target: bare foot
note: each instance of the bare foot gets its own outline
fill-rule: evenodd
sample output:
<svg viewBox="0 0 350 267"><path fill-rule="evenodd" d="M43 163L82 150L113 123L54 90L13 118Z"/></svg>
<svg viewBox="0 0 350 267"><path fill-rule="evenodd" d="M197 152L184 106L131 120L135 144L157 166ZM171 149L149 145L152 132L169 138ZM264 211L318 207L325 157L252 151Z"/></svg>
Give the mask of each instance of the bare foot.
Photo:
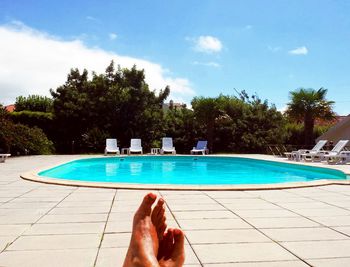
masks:
<svg viewBox="0 0 350 267"><path fill-rule="evenodd" d="M159 266L164 267L179 267L183 265L185 259L184 244L184 236L183 232L179 229L168 229L168 230L160 244L158 255Z"/></svg>
<svg viewBox="0 0 350 267"><path fill-rule="evenodd" d="M178 229L169 229L165 235L164 233L167 226L165 220L166 220L165 216L164 199L159 199L152 212L152 206L157 197L155 194L149 193L144 198L138 210L136 211L133 222L133 227L131 239L128 251L124 262L123 267L179 267L183 265L185 256L184 251L184 235L182 231Z"/></svg>
<svg viewBox="0 0 350 267"><path fill-rule="evenodd" d="M156 256L158 253L159 243L157 230L151 219L152 205L155 201L157 197L154 193L149 193L144 197L143 201L134 216L132 234L130 243L128 251L124 262L123 267L133 267L140 266L144 267L153 266L159 266Z"/></svg>

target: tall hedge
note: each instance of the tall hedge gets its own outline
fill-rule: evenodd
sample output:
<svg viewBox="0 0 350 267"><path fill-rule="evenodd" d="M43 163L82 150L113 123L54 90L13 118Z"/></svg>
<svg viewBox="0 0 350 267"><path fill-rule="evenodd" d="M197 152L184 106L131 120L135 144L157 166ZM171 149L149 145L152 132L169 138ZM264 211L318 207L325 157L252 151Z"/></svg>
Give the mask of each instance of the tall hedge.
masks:
<svg viewBox="0 0 350 267"><path fill-rule="evenodd" d="M0 107L0 151L6 153L10 153L14 155L33 154L50 154L54 152L53 143L48 139L43 130L37 127L31 127L21 124L15 123L10 120L11 115Z"/></svg>

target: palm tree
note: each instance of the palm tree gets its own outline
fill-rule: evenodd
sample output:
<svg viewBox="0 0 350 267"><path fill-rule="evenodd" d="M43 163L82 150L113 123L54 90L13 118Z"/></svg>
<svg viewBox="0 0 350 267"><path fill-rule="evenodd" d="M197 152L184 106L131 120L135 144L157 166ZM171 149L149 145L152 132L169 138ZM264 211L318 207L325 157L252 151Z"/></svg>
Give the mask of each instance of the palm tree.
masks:
<svg viewBox="0 0 350 267"><path fill-rule="evenodd" d="M299 122L304 122L304 130L305 144L309 145L313 144L313 134L314 124L316 119L328 120L332 120L334 118L335 114L332 109L333 109L332 105L334 104L334 101L327 101L326 99L327 89L323 88L316 90L312 88L308 89L301 88L294 91L290 92L291 101L287 104L287 108L286 112L289 117Z"/></svg>

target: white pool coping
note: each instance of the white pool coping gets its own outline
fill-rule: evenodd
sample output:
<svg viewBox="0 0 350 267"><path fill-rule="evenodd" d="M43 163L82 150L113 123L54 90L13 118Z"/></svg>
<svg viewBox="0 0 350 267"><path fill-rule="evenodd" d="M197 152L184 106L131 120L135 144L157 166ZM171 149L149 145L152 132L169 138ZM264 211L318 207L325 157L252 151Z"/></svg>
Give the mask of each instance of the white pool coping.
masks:
<svg viewBox="0 0 350 267"><path fill-rule="evenodd" d="M255 184L223 185L190 185L184 184L180 185L172 184L147 184L104 182L94 182L71 180L50 178L37 175L42 171L47 170L72 161L87 158L103 158L103 156L90 155L82 157L80 156L72 160L62 162L53 166L49 166L21 174L21 178L32 181L49 184L72 186L90 187L99 188L128 189L176 190L213 190L217 191L224 190L263 190L284 189L308 187L331 185L350 185L350 180L336 180L326 179L304 182L293 182L269 184ZM215 154L204 156L205 157L236 157L262 160L309 166L336 170L340 171L349 176L350 176L350 165L334 165L322 163L306 162L300 162L290 161L284 158L280 158L268 155L256 154ZM128 157L125 155L115 156L118 157ZM190 157L194 155L186 155ZM177 155L180 156L187 156L185 155Z"/></svg>

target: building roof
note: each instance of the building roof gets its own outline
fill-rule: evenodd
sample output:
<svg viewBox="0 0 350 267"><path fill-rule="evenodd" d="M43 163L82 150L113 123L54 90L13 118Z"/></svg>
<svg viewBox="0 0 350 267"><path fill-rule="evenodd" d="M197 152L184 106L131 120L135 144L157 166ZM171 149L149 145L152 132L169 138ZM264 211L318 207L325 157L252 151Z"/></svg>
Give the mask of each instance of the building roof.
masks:
<svg viewBox="0 0 350 267"><path fill-rule="evenodd" d="M9 112L13 112L15 110L15 106L16 105L13 104L5 106L5 109Z"/></svg>
<svg viewBox="0 0 350 267"><path fill-rule="evenodd" d="M350 140L350 115L346 116L340 116L343 117L339 119L337 123L333 126L326 132L324 134L317 138L317 142L319 140L325 140L332 141L335 143L342 139Z"/></svg>

